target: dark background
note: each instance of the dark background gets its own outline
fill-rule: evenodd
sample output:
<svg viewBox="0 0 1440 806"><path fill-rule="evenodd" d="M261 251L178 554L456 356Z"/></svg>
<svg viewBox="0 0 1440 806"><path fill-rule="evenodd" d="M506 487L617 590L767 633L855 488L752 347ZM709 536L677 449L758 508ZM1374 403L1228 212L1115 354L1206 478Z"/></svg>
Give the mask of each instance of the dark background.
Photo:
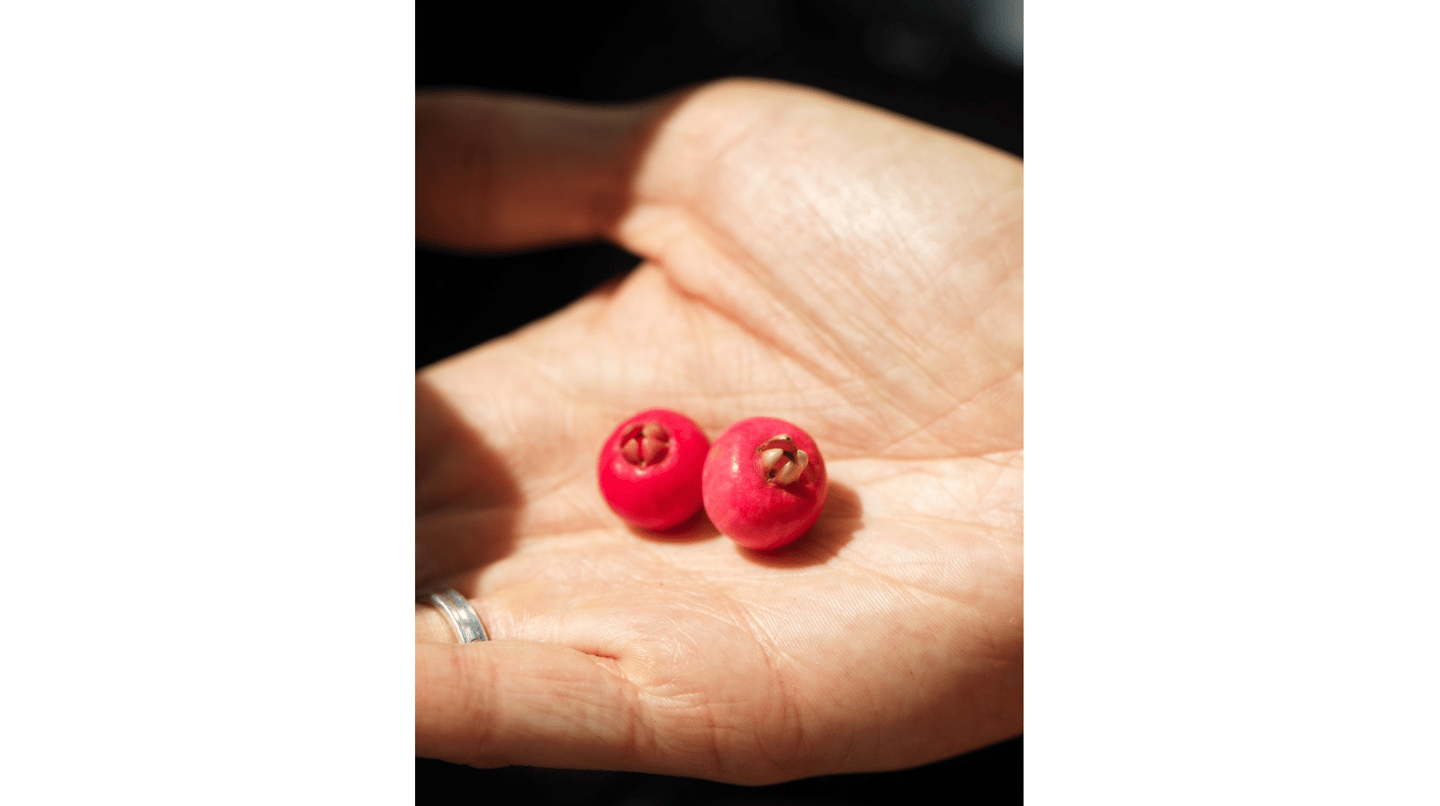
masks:
<svg viewBox="0 0 1440 806"><path fill-rule="evenodd" d="M530 93L588 101L630 101L725 76L764 76L818 87L960 133L1023 157L1022 76L1019 0L643 0L625 3L463 3L419 1L416 6L416 79L418 88L467 87ZM634 806L730 804L1021 803L1022 737L963 756L909 771L825 777L754 789L645 774L510 768L484 771L417 758L417 804L624 804ZM608 244L591 244L515 255L476 257L416 247L417 369L553 312L638 263L638 258Z"/></svg>

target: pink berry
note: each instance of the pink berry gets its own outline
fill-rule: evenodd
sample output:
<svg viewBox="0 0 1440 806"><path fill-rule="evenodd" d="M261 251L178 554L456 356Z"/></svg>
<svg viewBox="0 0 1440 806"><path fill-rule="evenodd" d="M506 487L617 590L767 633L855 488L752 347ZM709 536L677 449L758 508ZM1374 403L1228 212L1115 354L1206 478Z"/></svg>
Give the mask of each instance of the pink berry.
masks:
<svg viewBox="0 0 1440 806"><path fill-rule="evenodd" d="M813 439L797 426L777 418L755 417L733 424L714 441L705 462L702 477L703 502L707 513L719 530L744 547L760 550L776 549L798 538L816 522L825 501L828 485L824 462Z"/></svg>
<svg viewBox="0 0 1440 806"><path fill-rule="evenodd" d="M600 489L609 506L630 525L647 530L661 530L682 524L701 508L700 478L709 442L702 429L687 417L671 410L651 409L639 413L626 420L610 435L600 453L598 467Z"/></svg>

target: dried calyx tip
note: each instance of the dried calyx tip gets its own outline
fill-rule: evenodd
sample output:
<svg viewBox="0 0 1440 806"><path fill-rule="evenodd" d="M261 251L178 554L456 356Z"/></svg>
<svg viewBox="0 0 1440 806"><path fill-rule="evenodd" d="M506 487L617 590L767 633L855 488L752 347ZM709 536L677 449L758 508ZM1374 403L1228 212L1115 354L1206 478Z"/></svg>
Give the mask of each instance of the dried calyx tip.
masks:
<svg viewBox="0 0 1440 806"><path fill-rule="evenodd" d="M804 450L798 448L790 436L781 434L764 441L757 448L757 460L760 471L769 484L788 485L798 480L808 466L808 456Z"/></svg>
<svg viewBox="0 0 1440 806"><path fill-rule="evenodd" d="M621 453L630 464L643 468L660 462L668 454L669 432L662 426L657 423L637 423L627 428L621 438Z"/></svg>

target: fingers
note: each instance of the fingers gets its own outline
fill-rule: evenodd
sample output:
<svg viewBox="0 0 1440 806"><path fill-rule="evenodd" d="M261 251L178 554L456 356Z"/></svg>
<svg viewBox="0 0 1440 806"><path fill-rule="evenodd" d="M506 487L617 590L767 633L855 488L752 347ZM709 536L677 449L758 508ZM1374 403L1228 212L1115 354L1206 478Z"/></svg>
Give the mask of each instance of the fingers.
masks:
<svg viewBox="0 0 1440 806"><path fill-rule="evenodd" d="M565 646L521 641L496 641L467 644L416 643L416 755L483 767L520 764L577 769L636 769L644 766L642 748L650 745L636 716L640 707L634 687L603 666L607 661Z"/></svg>
<svg viewBox="0 0 1440 806"><path fill-rule="evenodd" d="M1013 183L1018 160L979 144L815 90L763 81L727 80L637 104L601 105L469 91L433 91L416 94L416 228L419 241L462 250L512 250L616 236L643 250L670 229L662 226L650 237L616 225L631 209L634 193L691 207L704 190L716 191L717 165L721 190L735 183L758 192L773 197L774 182L753 182L755 172L801 164L832 166L837 159L855 160L856 144L895 146L897 137L927 153L941 140L950 157L965 163L966 182L951 188L952 194L997 183ZM652 144L668 155L642 171L640 163ZM769 206L759 202L756 215L773 216ZM983 205L988 199L988 191L970 201ZM815 156L833 146L835 158ZM737 144L743 145L732 158L724 155ZM666 124L674 112L679 125Z"/></svg>
<svg viewBox="0 0 1440 806"><path fill-rule="evenodd" d="M417 602L415 606L415 638L417 643L454 643L458 641L453 629L437 608L429 604Z"/></svg>
<svg viewBox="0 0 1440 806"><path fill-rule="evenodd" d="M416 100L416 224L418 240L461 250L507 250L594 239L609 227L625 208L629 176L644 140L646 127L664 109L665 101L617 106L603 106L471 92L446 91L419 93Z"/></svg>

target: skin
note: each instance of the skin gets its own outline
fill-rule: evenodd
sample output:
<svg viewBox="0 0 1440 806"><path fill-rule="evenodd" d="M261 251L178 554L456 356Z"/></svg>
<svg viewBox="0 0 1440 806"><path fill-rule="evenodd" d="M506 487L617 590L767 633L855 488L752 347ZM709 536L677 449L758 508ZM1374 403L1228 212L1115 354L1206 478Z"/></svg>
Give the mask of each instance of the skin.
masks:
<svg viewBox="0 0 1440 806"><path fill-rule="evenodd" d="M417 97L417 234L421 240L463 250L507 250L605 237L644 258L637 271L547 319L424 370L417 377L417 584L452 586L472 600L495 641L460 646L430 607L416 609L416 753L467 764L634 770L758 784L828 773L896 769L945 758L1021 733L1023 670L1022 391L1022 164L1012 157L955 135L816 91L772 83L729 80L640 105L593 107L483 94L428 94ZM807 536L776 552L753 553L720 536L703 517L669 538L629 530L602 501L594 479L596 450L619 421L650 406L681 410L715 435L742 418L765 414L801 424L824 450L831 490L821 517Z"/></svg>

